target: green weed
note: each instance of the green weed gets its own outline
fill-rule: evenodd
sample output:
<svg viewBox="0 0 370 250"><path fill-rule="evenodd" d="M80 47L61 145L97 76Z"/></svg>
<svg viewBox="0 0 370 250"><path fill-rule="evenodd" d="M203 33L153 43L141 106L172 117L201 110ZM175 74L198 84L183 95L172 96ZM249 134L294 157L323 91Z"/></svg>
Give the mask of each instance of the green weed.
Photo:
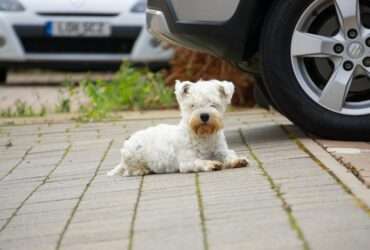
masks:
<svg viewBox="0 0 370 250"><path fill-rule="evenodd" d="M56 113L69 113L71 110L71 106L70 99L68 98L62 98L59 103L60 104L56 105L55 110Z"/></svg>
<svg viewBox="0 0 370 250"><path fill-rule="evenodd" d="M173 90L165 85L164 79L162 73L153 73L146 69L138 69L133 67L126 63L125 62L116 74L112 81L95 81L87 80L81 83L84 92L89 99L89 105L82 106L80 110L83 113L82 120L99 120L105 118L112 112L126 110L162 109L175 107L176 103L174 97Z"/></svg>
<svg viewBox="0 0 370 250"><path fill-rule="evenodd" d="M31 117L42 116L46 115L47 110L43 105L39 111L35 111L32 107L32 106L23 101L19 100L17 100L14 105L15 105L14 110L10 107L0 111L0 117L10 118L15 117Z"/></svg>

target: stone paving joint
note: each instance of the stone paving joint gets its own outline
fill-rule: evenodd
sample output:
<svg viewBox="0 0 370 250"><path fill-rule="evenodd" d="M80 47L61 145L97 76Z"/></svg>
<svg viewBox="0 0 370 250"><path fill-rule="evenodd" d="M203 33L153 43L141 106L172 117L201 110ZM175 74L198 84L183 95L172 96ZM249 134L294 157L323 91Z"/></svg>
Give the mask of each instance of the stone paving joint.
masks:
<svg viewBox="0 0 370 250"><path fill-rule="evenodd" d="M141 176L138 192L135 203L133 213L130 224L129 235L128 250L132 250L133 249L135 224L138 210L139 205L143 188L144 182L144 176Z"/></svg>
<svg viewBox="0 0 370 250"><path fill-rule="evenodd" d="M21 165L22 161L23 163L25 159L32 149L32 146L30 146L25 152L21 159L7 172L4 176L0 178L0 182L1 181L11 174L19 165Z"/></svg>
<svg viewBox="0 0 370 250"><path fill-rule="evenodd" d="M198 207L199 214L201 225L203 242L204 250L208 250L209 248L207 233L206 219L205 217L203 201L202 196L201 186L198 173L196 173L195 176L195 182L196 192Z"/></svg>
<svg viewBox="0 0 370 250"><path fill-rule="evenodd" d="M309 250L310 248L307 240L306 240L303 232L289 205L283 196L278 185L277 185L267 171L263 166L263 164L249 144L248 144L244 135L242 131L240 129L239 131L240 135L243 142L244 143L253 159L257 162L257 166L263 173L263 174L267 179L269 183L271 188L275 193L277 197L282 203L282 207L284 210L288 218L292 230L296 232L298 239L302 242L302 246L304 250Z"/></svg>

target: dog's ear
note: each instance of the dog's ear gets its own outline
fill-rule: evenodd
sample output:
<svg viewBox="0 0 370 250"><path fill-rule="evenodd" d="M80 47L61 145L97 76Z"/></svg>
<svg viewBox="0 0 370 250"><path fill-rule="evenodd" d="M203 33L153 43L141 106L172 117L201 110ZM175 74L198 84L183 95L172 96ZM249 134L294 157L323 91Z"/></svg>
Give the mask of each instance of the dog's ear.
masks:
<svg viewBox="0 0 370 250"><path fill-rule="evenodd" d="M226 81L220 81L219 84L218 89L221 97L225 99L227 102L227 104L230 104L231 102L231 100L235 90L234 84L232 82Z"/></svg>
<svg viewBox="0 0 370 250"><path fill-rule="evenodd" d="M177 80L176 79L175 92L176 96L178 100L180 100L184 98L185 96L189 94L189 90L191 86L192 83L188 81L184 81L184 82Z"/></svg>

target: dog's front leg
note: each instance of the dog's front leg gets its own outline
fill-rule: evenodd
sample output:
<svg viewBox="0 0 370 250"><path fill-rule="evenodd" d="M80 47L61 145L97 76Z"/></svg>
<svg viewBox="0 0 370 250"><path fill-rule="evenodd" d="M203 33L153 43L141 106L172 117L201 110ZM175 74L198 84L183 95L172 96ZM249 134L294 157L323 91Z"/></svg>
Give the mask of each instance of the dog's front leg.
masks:
<svg viewBox="0 0 370 250"><path fill-rule="evenodd" d="M182 173L202 172L206 172L220 170L224 167L223 166L222 162L217 161L207 160L195 159L197 160L185 162L180 162L179 165L179 171Z"/></svg>
<svg viewBox="0 0 370 250"><path fill-rule="evenodd" d="M224 151L223 157L224 167L225 169L238 168L246 167L249 163L248 159L245 157L238 157L236 153L233 150L227 149L225 153Z"/></svg>
<svg viewBox="0 0 370 250"><path fill-rule="evenodd" d="M215 171L223 168L223 166L222 162L213 160L205 160L197 159L195 155L190 151L182 151L184 152L180 152L177 156L179 170L181 173L202 172Z"/></svg>
<svg viewBox="0 0 370 250"><path fill-rule="evenodd" d="M249 160L245 157L240 157L236 154L234 150L229 149L227 143L226 145L226 140L222 140L219 144L217 150L215 154L217 159L223 162L224 166L225 169L238 168L245 167L249 164Z"/></svg>

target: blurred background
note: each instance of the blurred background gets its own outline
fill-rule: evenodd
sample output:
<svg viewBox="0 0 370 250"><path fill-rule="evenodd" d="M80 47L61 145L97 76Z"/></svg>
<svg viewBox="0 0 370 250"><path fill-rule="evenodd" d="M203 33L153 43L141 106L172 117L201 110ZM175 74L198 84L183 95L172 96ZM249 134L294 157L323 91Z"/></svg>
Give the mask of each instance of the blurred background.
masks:
<svg viewBox="0 0 370 250"><path fill-rule="evenodd" d="M57 113L79 113L81 120L96 120L105 118L114 111L176 108L176 103L172 90L175 79L183 80L214 79L233 81L236 85L236 94L233 100L233 106L254 107L254 93L255 79L251 75L243 73L228 63L211 56L162 43L149 34L145 26L146 0L127 0L123 1L111 0L55 0L51 1L37 0L0 0L0 117L42 116Z"/></svg>

